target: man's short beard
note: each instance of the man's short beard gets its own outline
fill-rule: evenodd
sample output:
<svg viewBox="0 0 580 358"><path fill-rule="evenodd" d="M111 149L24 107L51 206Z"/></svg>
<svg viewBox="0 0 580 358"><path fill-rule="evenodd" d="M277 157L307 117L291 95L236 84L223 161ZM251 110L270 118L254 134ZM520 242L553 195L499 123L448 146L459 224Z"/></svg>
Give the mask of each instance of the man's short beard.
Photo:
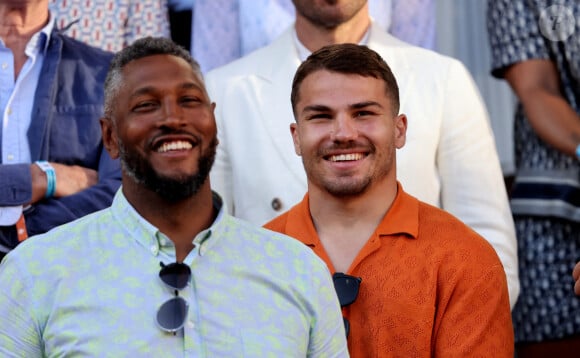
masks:
<svg viewBox="0 0 580 358"><path fill-rule="evenodd" d="M159 175L145 158L135 151L128 151L121 142L119 145L121 165L125 173L139 184L143 185L149 190L154 192L167 201L175 203L189 198L198 193L200 189L207 179L215 159L217 143L217 138L214 138L207 149L203 151L198 161L198 169L197 173L175 177L170 177Z"/></svg>
<svg viewBox="0 0 580 358"><path fill-rule="evenodd" d="M333 182L329 181L324 181L323 184L324 189L333 196L338 198L355 197L362 195L371 186L372 182L371 178L367 177L360 181L356 182L351 182L353 181L347 183L338 181Z"/></svg>

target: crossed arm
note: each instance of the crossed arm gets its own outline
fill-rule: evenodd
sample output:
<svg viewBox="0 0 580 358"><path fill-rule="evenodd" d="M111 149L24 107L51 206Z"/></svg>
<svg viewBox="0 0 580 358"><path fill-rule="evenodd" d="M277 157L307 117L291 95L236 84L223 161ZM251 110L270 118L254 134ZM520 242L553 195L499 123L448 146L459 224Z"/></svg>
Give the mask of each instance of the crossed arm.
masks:
<svg viewBox="0 0 580 358"><path fill-rule="evenodd" d="M32 205L25 211L26 223L29 236L45 232L54 227L109 206L116 191L119 187L121 182L120 165L118 161L112 159L102 147L97 157L94 169L73 165L60 164L51 162L55 170L56 176L56 186L55 195L50 198L44 198L47 184L46 175L34 164L0 165L0 206ZM15 230L11 227L0 227L0 240L5 245L13 245L17 242Z"/></svg>
<svg viewBox="0 0 580 358"><path fill-rule="evenodd" d="M54 195L55 198L70 196L90 187L97 184L98 178L97 171L89 168L85 168L77 165L68 165L50 162L55 171L56 179L56 187ZM30 167L32 182L32 196L30 204L34 204L43 199L47 189L47 178L45 173L35 164L31 164Z"/></svg>

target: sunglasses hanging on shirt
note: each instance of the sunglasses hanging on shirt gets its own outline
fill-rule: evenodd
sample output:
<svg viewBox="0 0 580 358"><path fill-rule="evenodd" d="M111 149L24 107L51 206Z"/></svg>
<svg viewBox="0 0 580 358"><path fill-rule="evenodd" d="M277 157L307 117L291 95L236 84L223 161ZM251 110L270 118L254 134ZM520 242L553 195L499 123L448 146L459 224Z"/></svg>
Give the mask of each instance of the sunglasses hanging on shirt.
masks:
<svg viewBox="0 0 580 358"><path fill-rule="evenodd" d="M339 301L341 308L349 305L353 303L356 299L358 295L359 291L360 283L362 282L362 278L345 274L340 272L333 273L333 279L334 285ZM350 329L350 324L348 320L343 316L343 320L345 327L346 336L348 337Z"/></svg>
<svg viewBox="0 0 580 358"><path fill-rule="evenodd" d="M179 291L188 286L191 278L191 270L189 266L185 264L176 262L168 265L160 263L161 267L159 274L161 281L175 292L175 296L164 303L158 308L156 323L163 331L174 334L182 328L186 321L188 313L188 303L184 298L179 296Z"/></svg>

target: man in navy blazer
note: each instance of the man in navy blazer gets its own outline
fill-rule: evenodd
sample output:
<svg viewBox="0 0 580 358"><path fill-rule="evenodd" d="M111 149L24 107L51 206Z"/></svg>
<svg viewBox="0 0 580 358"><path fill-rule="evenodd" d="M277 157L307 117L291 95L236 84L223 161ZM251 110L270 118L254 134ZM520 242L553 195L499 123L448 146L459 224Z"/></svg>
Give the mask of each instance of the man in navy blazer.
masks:
<svg viewBox="0 0 580 358"><path fill-rule="evenodd" d="M48 0L31 3L14 4L0 0L0 99L0 118L2 122L0 142L0 258L26 237L45 232L54 227L108 206L120 184L120 166L118 161L112 159L103 148L99 120L103 112L103 85L112 54L89 46L66 36L56 29L48 8Z"/></svg>

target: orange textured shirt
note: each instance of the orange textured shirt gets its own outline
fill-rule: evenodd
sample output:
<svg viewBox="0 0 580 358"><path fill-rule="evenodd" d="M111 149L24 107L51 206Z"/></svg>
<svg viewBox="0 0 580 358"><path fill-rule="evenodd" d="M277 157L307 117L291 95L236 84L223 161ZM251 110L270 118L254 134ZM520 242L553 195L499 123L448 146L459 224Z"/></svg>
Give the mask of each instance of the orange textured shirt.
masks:
<svg viewBox="0 0 580 358"><path fill-rule="evenodd" d="M440 357L444 358L459 357L514 358L514 339L505 273L499 259L491 245L476 233L450 214L420 201L404 192L399 184L398 193L391 207L371 237L358 254L347 273L362 278L358 297L354 303L344 308L342 313L350 322L348 345L351 357ZM336 272L319 239L310 216L307 194L303 200L291 209L264 226L269 229L294 237L311 247L327 264L331 272Z"/></svg>

